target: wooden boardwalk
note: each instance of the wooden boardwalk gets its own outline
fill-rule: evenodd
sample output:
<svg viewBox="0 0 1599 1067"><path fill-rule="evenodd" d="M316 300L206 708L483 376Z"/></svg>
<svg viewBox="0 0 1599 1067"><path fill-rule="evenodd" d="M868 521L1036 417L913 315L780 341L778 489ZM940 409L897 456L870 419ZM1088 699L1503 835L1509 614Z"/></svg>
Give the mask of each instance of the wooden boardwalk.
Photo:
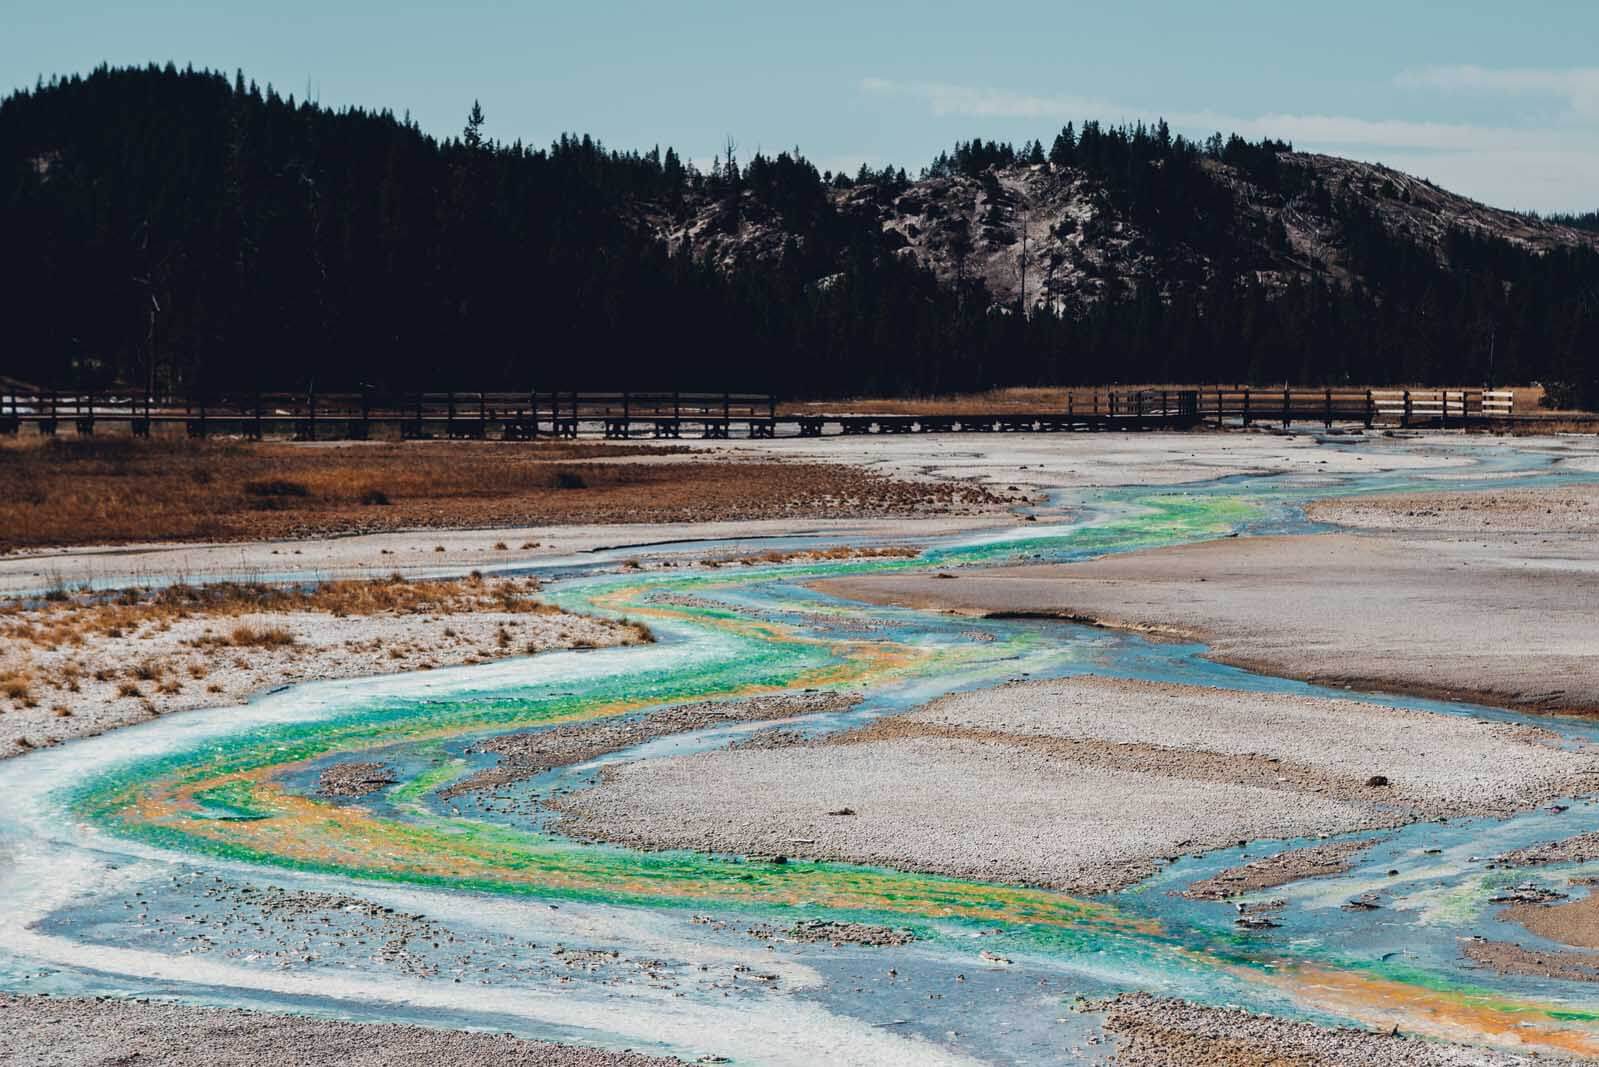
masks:
<svg viewBox="0 0 1599 1067"><path fill-rule="evenodd" d="M192 437L226 436L304 440L433 439L573 439L583 436L629 439L820 437L834 435L937 433L1029 433L1192 429L1204 425L1301 424L1421 427L1483 426L1514 419L1512 393L1477 389L1373 390L1219 388L1215 389L1070 390L1056 411L883 414L817 411L780 413L777 399L767 394L517 392L467 393L263 393L194 398L160 398L140 393L99 394L38 391L0 393L0 434L18 434L25 426L48 437L69 428L82 437L105 431L146 436L178 430Z"/></svg>

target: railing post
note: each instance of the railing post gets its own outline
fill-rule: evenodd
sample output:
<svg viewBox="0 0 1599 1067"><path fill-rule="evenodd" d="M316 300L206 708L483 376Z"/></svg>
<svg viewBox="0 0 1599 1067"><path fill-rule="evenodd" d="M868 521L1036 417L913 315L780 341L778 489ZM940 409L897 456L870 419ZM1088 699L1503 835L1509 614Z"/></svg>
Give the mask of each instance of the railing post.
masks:
<svg viewBox="0 0 1599 1067"><path fill-rule="evenodd" d="M1333 422L1333 408L1332 391L1330 387L1326 387L1325 392L1325 428L1331 429Z"/></svg>
<svg viewBox="0 0 1599 1067"><path fill-rule="evenodd" d="M1373 391L1369 389L1366 391L1365 408L1364 427L1368 429L1372 428L1374 424L1375 409Z"/></svg>
<svg viewBox="0 0 1599 1067"><path fill-rule="evenodd" d="M1290 427L1291 420L1291 390L1285 387L1283 394L1283 398L1282 421L1284 430Z"/></svg>
<svg viewBox="0 0 1599 1067"><path fill-rule="evenodd" d="M1249 387L1246 386L1243 391L1242 420L1242 425L1246 427L1250 425L1251 421L1251 393Z"/></svg>
<svg viewBox="0 0 1599 1067"><path fill-rule="evenodd" d="M1408 428L1410 424L1412 413L1412 400L1410 391L1406 388L1403 392L1403 405L1401 423L1401 428Z"/></svg>

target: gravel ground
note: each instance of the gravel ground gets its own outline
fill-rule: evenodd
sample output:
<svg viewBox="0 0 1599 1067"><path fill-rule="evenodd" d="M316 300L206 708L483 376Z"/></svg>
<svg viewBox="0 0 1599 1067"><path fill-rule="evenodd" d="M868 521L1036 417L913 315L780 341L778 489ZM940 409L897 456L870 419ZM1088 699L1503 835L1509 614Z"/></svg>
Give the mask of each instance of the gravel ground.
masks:
<svg viewBox="0 0 1599 1067"><path fill-rule="evenodd" d="M1474 534L1467 536L1376 533L1234 538L1067 564L994 569L939 581L925 575L867 575L816 582L826 592L862 600L984 614L1022 613L1070 618L1210 644L1212 658L1253 669L1329 684L1464 699L1534 711L1599 713L1599 539L1585 534Z"/></svg>
<svg viewBox="0 0 1599 1067"><path fill-rule="evenodd" d="M1221 900L1314 877L1323 877L1348 871L1358 857L1375 843L1370 840L1338 843L1288 850L1263 859L1224 870L1209 878L1194 882L1184 889L1183 896L1194 899Z"/></svg>
<svg viewBox="0 0 1599 1067"><path fill-rule="evenodd" d="M473 747L470 752L498 754L500 762L494 767L470 776L438 794L443 800L471 792L486 792L535 776L554 767L584 762L658 737L735 722L779 719L847 709L861 701L861 694L818 691L797 694L779 693L738 700L696 702L621 720L562 725L550 728L499 735Z"/></svg>
<svg viewBox="0 0 1599 1067"><path fill-rule="evenodd" d="M436 1030L407 1025L357 1024L232 1009L199 1008L156 1001L0 996L0 1062L37 1067L80 1067L146 1063L174 1067L251 1067L266 1063L279 1067L472 1067L488 1064L534 1067L664 1067L684 1061L626 1052L619 1053L519 1039L506 1035Z"/></svg>
<svg viewBox="0 0 1599 1067"><path fill-rule="evenodd" d="M1156 746L1159 750L1136 764L1158 773L1169 754L1210 753L1236 758L1235 765L1261 758L1278 768L1271 784L1294 790L1298 772L1316 774L1309 791L1320 792L1325 784L1336 799L1399 805L1425 815L1478 814L1502 816L1564 793L1599 772L1599 751L1580 754L1551 747L1557 736L1544 731L1348 700L1265 694L1206 687L1090 677L1014 684L948 696L902 717L903 722L993 731L1015 738L1046 737L1099 740L1114 746Z"/></svg>
<svg viewBox="0 0 1599 1067"><path fill-rule="evenodd" d="M1353 497L1318 502L1306 510L1310 518L1339 525L1380 530L1415 530L1456 532L1589 533L1599 531L1599 485L1569 485L1556 488L1511 489L1490 493L1424 493Z"/></svg>
<svg viewBox="0 0 1599 1067"><path fill-rule="evenodd" d="M389 766L382 763L358 761L336 763L324 770L320 776L317 793L325 797L359 798L380 791L398 780Z"/></svg>
<svg viewBox="0 0 1599 1067"><path fill-rule="evenodd" d="M1553 842L1536 844L1508 852L1497 858L1502 865L1512 867L1540 866L1552 864L1574 864L1591 862L1599 858L1599 832L1590 832Z"/></svg>
<svg viewBox="0 0 1599 1067"><path fill-rule="evenodd" d="M1504 909L1499 916L1504 920L1516 922L1536 935L1555 942L1578 947L1599 949L1599 897L1591 893L1581 898L1557 903L1519 903ZM1599 967L1599 955L1589 965Z"/></svg>
<svg viewBox="0 0 1599 1067"><path fill-rule="evenodd" d="M1062 682L1028 683L960 695L840 738L768 748L750 747L644 761L609 769L596 786L555 801L565 834L635 846L854 861L986 880L1039 884L1081 893L1109 891L1149 875L1159 859L1264 838L1290 838L1386 826L1449 812L1504 812L1576 790L1596 769L1595 757L1538 745L1524 731L1352 702L1322 701L1084 678ZM1393 784L1367 784L1377 774Z"/></svg>
<svg viewBox="0 0 1599 1067"><path fill-rule="evenodd" d="M1461 953L1465 958L1501 974L1560 979L1568 981L1599 982L1599 954L1594 953L1558 950L1541 947L1530 948L1514 943L1472 938L1461 942Z"/></svg>
<svg viewBox="0 0 1599 1067"><path fill-rule="evenodd" d="M1120 1067L1533 1067L1557 1067L1580 1062L1547 1055L1529 1056L1433 1042L1401 1035L1350 1028L1329 1028L1226 1008L1206 1007L1142 993L1125 994L1096 1007L1106 1012L1107 1028L1119 1038L1114 1063Z"/></svg>

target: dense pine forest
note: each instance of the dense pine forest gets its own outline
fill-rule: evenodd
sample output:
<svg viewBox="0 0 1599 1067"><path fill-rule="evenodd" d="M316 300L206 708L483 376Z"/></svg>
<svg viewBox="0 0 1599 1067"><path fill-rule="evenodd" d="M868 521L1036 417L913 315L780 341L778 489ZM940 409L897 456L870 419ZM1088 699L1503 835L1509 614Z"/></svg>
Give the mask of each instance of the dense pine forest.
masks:
<svg viewBox="0 0 1599 1067"><path fill-rule="evenodd" d="M733 144L702 170L667 148L617 152L584 135L541 146L486 141L475 104L460 135L440 141L393 113L323 108L221 73L151 67L58 78L0 101L0 301L7 322L0 375L59 388L143 384L210 392L257 388L647 388L771 390L792 397L963 390L1008 385L1167 381L1319 384L1548 381L1594 398L1599 368L1599 254L1592 215L1422 230L1393 220L1437 219L1440 190L1363 171L1352 178L1279 142L1175 137L1163 124L1114 127L1087 122L1020 146L978 140L955 146L914 177L899 169L822 174L796 151L739 159ZM995 281L1015 246L1017 285ZM968 188L972 218L943 206ZM987 249L988 274L970 266Z"/></svg>

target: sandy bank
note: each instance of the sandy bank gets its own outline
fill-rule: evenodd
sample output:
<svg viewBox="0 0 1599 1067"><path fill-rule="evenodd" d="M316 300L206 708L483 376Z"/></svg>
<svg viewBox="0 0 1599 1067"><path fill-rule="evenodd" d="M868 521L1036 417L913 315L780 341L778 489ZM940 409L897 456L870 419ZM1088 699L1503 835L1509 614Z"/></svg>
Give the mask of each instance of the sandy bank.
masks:
<svg viewBox="0 0 1599 1067"><path fill-rule="evenodd" d="M327 610L250 610L247 604L168 608L148 602L43 606L0 614L0 758L181 710L241 703L256 692L296 682L398 673L481 662L561 648L610 646L640 641L648 632L618 623L554 610L534 600L535 584L512 579L441 583L444 594L426 594L409 606L398 596L396 609L337 614ZM396 584L386 580L370 584L392 593Z"/></svg>
<svg viewBox="0 0 1599 1067"><path fill-rule="evenodd" d="M1455 538L1396 535L1328 534L1230 539L1110 557L1076 564L1002 568L940 581L925 575L870 575L819 582L818 587L836 595L874 602L975 613L1052 615L1207 642L1215 659L1276 674L1330 684L1467 699L1535 711L1599 712L1599 541L1586 535L1477 535Z"/></svg>
<svg viewBox="0 0 1599 1067"><path fill-rule="evenodd" d="M1343 701L1313 700L1088 678L1007 686L951 696L910 714L816 743L734 749L633 763L607 771L597 786L557 800L563 833L639 847L796 856L867 863L985 880L1040 884L1080 893L1104 892L1149 875L1159 859L1264 838L1292 838L1386 826L1448 813L1504 813L1594 785L1599 757L1546 747L1531 732L1452 717Z"/></svg>
<svg viewBox="0 0 1599 1067"><path fill-rule="evenodd" d="M472 747L471 752L495 754L500 760L495 766L467 778L438 793L443 800L471 792L487 792L534 776L555 767L579 763L664 736L732 723L780 719L846 709L861 701L858 693L810 692L772 694L737 700L694 702L643 715L591 723L565 724L548 728L498 735Z"/></svg>
<svg viewBox="0 0 1599 1067"><path fill-rule="evenodd" d="M1239 895L1288 884L1309 878L1330 876L1349 870L1355 862L1374 842L1356 840L1289 850L1258 860L1224 870L1210 877L1193 883L1183 890L1183 895L1193 899L1222 900Z"/></svg>
<svg viewBox="0 0 1599 1067"><path fill-rule="evenodd" d="M1590 894L1581 898L1557 903L1519 903L1504 909L1500 918L1520 924L1534 934L1549 940L1577 947L1599 949L1599 896ZM1599 966L1599 956L1590 965Z"/></svg>
<svg viewBox="0 0 1599 1067"><path fill-rule="evenodd" d="M396 571L412 576L459 575L476 568L486 572L563 560L590 563L602 552L664 554L697 561L708 553L745 556L759 555L772 540L814 537L860 545L930 538L1015 523L1014 517L989 515L887 519L820 519L804 518L714 522L628 523L404 531L286 541L77 547L0 556L0 595L12 595L59 586L75 588L85 584L119 587L182 577L191 581L301 575L318 579L366 578ZM714 548L702 544L708 541L727 542Z"/></svg>
<svg viewBox="0 0 1599 1067"><path fill-rule="evenodd" d="M1516 943L1475 938L1461 941L1461 955L1472 962L1501 974L1584 982L1599 982L1599 954L1537 947L1529 947Z"/></svg>
<svg viewBox="0 0 1599 1067"><path fill-rule="evenodd" d="M358 1024L234 1009L199 1008L156 1001L34 997L0 994L0 1061L42 1067L142 1063L189 1067L251 1067L266 1062L285 1067L474 1067L484 1064L511 1064L529 1067L666 1067L683 1061L628 1052L617 1053L520 1039L502 1034L470 1033L391 1024Z"/></svg>
<svg viewBox="0 0 1599 1067"><path fill-rule="evenodd" d="M1106 1012L1106 1028L1119 1038L1114 1062L1120 1067L1531 1067L1559 1067L1580 1062L1544 1054L1531 1056L1427 1041L1402 1035L1351 1028L1330 1028L1227 1008L1208 1007L1131 992L1098 1006Z"/></svg>
<svg viewBox="0 0 1599 1067"><path fill-rule="evenodd" d="M1500 491L1463 493L1436 492L1349 497L1317 502L1307 509L1308 516L1319 521L1373 530L1438 531L1470 533L1493 532L1584 534L1599 532L1599 485L1571 485L1542 488L1505 489Z"/></svg>

